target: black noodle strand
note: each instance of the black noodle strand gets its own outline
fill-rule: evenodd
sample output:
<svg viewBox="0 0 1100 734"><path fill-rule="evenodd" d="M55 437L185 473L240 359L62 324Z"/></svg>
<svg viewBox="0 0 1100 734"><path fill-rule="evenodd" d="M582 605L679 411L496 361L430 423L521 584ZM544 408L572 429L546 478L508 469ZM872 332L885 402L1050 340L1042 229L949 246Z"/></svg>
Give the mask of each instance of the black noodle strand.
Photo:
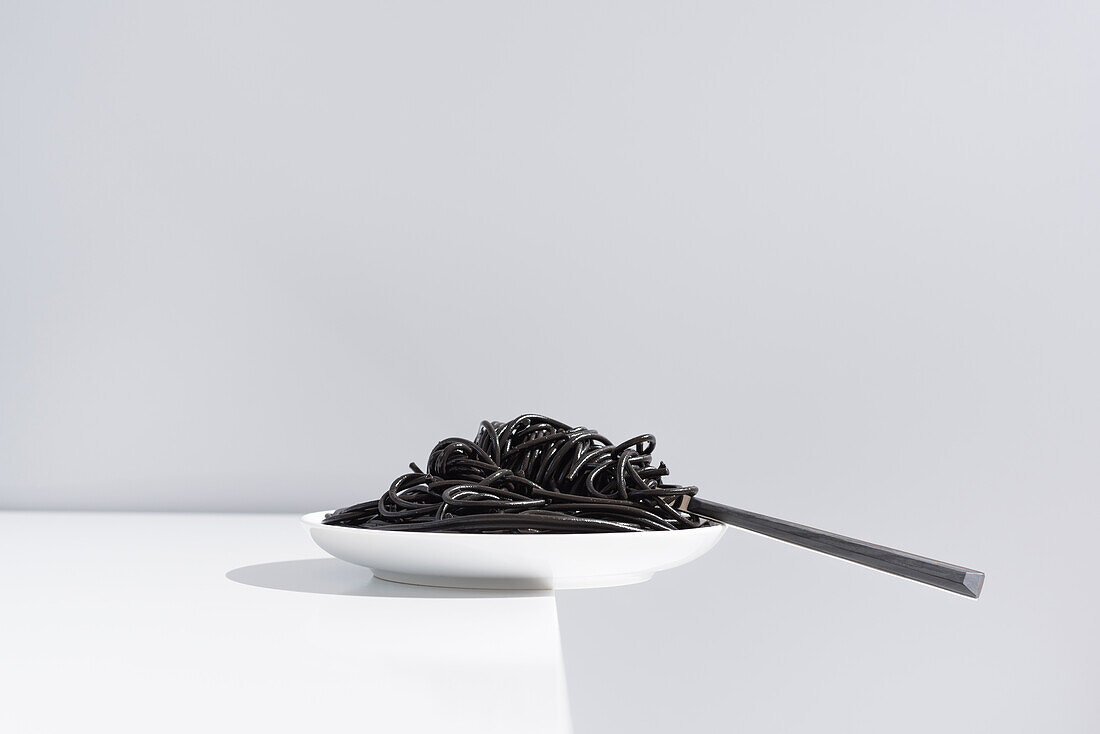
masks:
<svg viewBox="0 0 1100 734"><path fill-rule="evenodd" d="M507 422L483 421L473 442L459 437L440 441L430 453L425 471L410 463L411 472L398 477L380 499L344 508L327 515L324 524L352 527L406 531L504 533L574 533L688 529L710 524L707 520L681 509L698 488L664 483L668 470L663 462L653 467L654 435L644 434L615 445L592 429L571 426L542 415L527 414Z"/></svg>

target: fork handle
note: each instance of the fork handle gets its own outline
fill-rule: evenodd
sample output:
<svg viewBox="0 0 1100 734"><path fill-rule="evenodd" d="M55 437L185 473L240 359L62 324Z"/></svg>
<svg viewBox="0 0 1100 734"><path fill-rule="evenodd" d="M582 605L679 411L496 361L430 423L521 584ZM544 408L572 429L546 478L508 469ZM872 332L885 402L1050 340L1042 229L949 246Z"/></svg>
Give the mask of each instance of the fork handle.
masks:
<svg viewBox="0 0 1100 734"><path fill-rule="evenodd" d="M836 534L784 520L732 507L692 496L686 510L701 516L892 574L973 598L980 595L985 576L982 572Z"/></svg>

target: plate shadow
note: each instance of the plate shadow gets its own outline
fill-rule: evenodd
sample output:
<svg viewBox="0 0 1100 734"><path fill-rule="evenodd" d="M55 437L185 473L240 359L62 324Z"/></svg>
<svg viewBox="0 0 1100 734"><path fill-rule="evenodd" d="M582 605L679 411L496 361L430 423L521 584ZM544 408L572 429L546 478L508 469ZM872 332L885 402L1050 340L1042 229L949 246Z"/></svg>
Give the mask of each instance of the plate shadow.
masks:
<svg viewBox="0 0 1100 734"><path fill-rule="evenodd" d="M226 573L225 577L233 582L256 587L303 593L390 598L474 599L553 596L553 592L533 590L480 590L421 586L386 581L374 577L369 570L331 558L314 558L264 563L235 568Z"/></svg>

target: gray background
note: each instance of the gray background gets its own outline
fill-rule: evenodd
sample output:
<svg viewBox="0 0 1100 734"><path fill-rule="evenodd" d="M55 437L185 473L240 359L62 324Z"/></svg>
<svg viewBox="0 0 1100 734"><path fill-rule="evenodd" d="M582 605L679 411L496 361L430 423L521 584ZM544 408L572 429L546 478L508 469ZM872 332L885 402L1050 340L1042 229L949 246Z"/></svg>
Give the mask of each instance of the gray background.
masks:
<svg viewBox="0 0 1100 734"><path fill-rule="evenodd" d="M717 499L984 569L991 579L980 602L970 602L752 536L734 534L706 559L644 587L562 595L561 616L578 731L718 728L716 706L746 730L1089 731L1100 723L1092 534L1098 518L1100 193L1100 7L1093 3L728 3L724 2L4 3L0 23L0 508L307 511L371 497L444 434L472 435L479 420L538 410L621 437L651 430L674 475ZM684 704L658 706L653 690Z"/></svg>

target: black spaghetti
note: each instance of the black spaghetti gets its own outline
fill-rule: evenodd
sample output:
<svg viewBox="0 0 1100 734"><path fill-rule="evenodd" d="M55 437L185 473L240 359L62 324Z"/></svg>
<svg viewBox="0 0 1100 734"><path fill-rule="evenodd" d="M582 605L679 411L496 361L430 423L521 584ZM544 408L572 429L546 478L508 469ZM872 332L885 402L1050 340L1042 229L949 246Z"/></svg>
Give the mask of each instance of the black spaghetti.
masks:
<svg viewBox="0 0 1100 734"><path fill-rule="evenodd" d="M663 462L653 467L654 435L644 434L615 445L595 430L572 426L541 415L526 414L507 422L483 421L473 441L454 437L439 442L429 455L425 471L410 463L411 472L398 477L379 499L340 509L326 516L325 525L404 531L501 533L560 533L671 530L701 527L711 522L681 509L698 488L664 483L669 471Z"/></svg>

